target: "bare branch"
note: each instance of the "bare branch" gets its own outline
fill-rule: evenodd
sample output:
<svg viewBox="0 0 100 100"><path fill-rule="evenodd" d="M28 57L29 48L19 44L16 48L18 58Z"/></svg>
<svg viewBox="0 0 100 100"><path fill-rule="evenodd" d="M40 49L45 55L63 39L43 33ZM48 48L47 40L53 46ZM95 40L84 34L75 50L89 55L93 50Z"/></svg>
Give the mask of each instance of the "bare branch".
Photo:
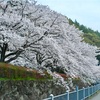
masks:
<svg viewBox="0 0 100 100"><path fill-rule="evenodd" d="M19 56L22 52L22 50L18 50L14 57L13 57L6 61L4 62L8 63L14 60L18 57L19 57Z"/></svg>
<svg viewBox="0 0 100 100"><path fill-rule="evenodd" d="M46 60L53 58L50 54L50 56L46 57L47 56L39 52L37 52L36 55L36 59L38 64L40 65Z"/></svg>
<svg viewBox="0 0 100 100"><path fill-rule="evenodd" d="M49 59L54 58L51 56L49 57L48 57L42 60L42 62Z"/></svg>
<svg viewBox="0 0 100 100"><path fill-rule="evenodd" d="M24 50L18 50L16 51L8 54L4 57L6 58L10 56L15 55L19 52L22 52Z"/></svg>
<svg viewBox="0 0 100 100"><path fill-rule="evenodd" d="M31 15L32 14L33 14L39 10L37 8L35 11L25 14L27 16Z"/></svg>
<svg viewBox="0 0 100 100"><path fill-rule="evenodd" d="M46 21L42 23L43 27L48 21Z"/></svg>
<svg viewBox="0 0 100 100"><path fill-rule="evenodd" d="M36 21L42 17L44 15L41 15L31 20L33 21L35 26L36 26Z"/></svg>
<svg viewBox="0 0 100 100"><path fill-rule="evenodd" d="M15 2L16 1L10 1L12 0L6 2L11 6L17 6Z"/></svg>
<svg viewBox="0 0 100 100"><path fill-rule="evenodd" d="M22 46L23 48L27 48L31 46L32 45L33 45L38 42L42 40L44 37L45 36L41 36L41 37L33 42L28 44L29 43L27 43Z"/></svg>
<svg viewBox="0 0 100 100"><path fill-rule="evenodd" d="M3 11L2 15L4 15L8 7L8 4L5 4L7 5L3 8L2 6Z"/></svg>
<svg viewBox="0 0 100 100"><path fill-rule="evenodd" d="M27 2L28 1L25 1L25 5L22 4L22 8L21 13L22 15L20 21L23 19L24 15L24 10L26 6Z"/></svg>
<svg viewBox="0 0 100 100"><path fill-rule="evenodd" d="M32 63L32 59L31 61L28 56L24 54L24 57L31 63ZM34 58L33 57L33 59L34 59Z"/></svg>
<svg viewBox="0 0 100 100"><path fill-rule="evenodd" d="M11 27L13 28L20 24L22 22L16 22L18 23L14 23L16 24Z"/></svg>
<svg viewBox="0 0 100 100"><path fill-rule="evenodd" d="M40 35L38 34L34 34L30 37L34 37Z"/></svg>
<svg viewBox="0 0 100 100"><path fill-rule="evenodd" d="M53 21L50 27L52 27L59 16L57 14L57 16Z"/></svg>

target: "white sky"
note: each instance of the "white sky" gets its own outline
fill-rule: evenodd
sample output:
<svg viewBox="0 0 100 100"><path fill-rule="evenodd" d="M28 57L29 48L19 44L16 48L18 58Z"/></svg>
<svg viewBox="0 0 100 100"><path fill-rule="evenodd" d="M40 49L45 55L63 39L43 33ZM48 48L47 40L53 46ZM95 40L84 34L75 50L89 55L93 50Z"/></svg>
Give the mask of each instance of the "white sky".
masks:
<svg viewBox="0 0 100 100"><path fill-rule="evenodd" d="M95 30L98 30L100 33L100 0L35 0L38 1L39 4L47 5L53 10L57 11L57 12L67 16L67 17L72 19L74 22L75 18L79 23L91 28Z"/></svg>

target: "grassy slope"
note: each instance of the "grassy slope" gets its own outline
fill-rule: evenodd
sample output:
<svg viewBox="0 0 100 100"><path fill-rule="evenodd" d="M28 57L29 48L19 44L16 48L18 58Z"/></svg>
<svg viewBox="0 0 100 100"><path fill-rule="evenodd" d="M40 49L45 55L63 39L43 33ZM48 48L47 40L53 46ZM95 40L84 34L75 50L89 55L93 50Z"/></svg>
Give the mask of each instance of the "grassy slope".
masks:
<svg viewBox="0 0 100 100"><path fill-rule="evenodd" d="M46 72L46 71L41 74L36 70L31 69L19 66L15 66L10 64L2 63L0 63L0 80L4 80L6 79L10 80L8 79L17 80L41 80L52 79L52 77L50 76L51 75Z"/></svg>

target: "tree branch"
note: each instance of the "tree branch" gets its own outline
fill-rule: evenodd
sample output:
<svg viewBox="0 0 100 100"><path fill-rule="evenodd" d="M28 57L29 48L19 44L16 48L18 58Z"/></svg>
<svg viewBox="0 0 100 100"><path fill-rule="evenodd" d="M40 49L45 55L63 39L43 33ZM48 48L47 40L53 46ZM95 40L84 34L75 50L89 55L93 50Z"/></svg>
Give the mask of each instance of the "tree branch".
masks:
<svg viewBox="0 0 100 100"><path fill-rule="evenodd" d="M51 59L52 57L53 56L49 57L48 57L42 60L42 62L48 59Z"/></svg>
<svg viewBox="0 0 100 100"><path fill-rule="evenodd" d="M7 9L8 5L8 3L5 8L1 8L3 9L3 11L2 15L4 15Z"/></svg>
<svg viewBox="0 0 100 100"><path fill-rule="evenodd" d="M21 47L25 48L29 47L37 42L42 40L44 36L41 36L40 38L33 42L29 44L25 44Z"/></svg>
<svg viewBox="0 0 100 100"><path fill-rule="evenodd" d="M8 63L16 59L22 52L22 50L18 50L14 57L13 57L6 61L4 62Z"/></svg>
<svg viewBox="0 0 100 100"><path fill-rule="evenodd" d="M4 57L6 58L13 55L16 55L19 51L22 52L24 50L18 50L16 51L8 54Z"/></svg>
<svg viewBox="0 0 100 100"><path fill-rule="evenodd" d="M25 5L22 4L22 15L20 21L23 19L24 15L24 10L26 6L27 0L25 1Z"/></svg>
<svg viewBox="0 0 100 100"><path fill-rule="evenodd" d="M57 14L57 16L52 23L50 27L52 27L59 16Z"/></svg>

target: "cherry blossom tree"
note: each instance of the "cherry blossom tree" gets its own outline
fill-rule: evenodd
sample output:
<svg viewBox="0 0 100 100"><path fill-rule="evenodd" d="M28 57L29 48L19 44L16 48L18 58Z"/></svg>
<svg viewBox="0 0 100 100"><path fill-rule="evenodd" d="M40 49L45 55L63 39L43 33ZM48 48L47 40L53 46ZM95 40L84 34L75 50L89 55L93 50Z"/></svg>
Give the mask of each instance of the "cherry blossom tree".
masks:
<svg viewBox="0 0 100 100"><path fill-rule="evenodd" d="M41 41L49 34L55 34L57 33L47 30L49 29L40 30L40 29L37 23L43 16L44 15L44 11L42 14L41 11L36 6L35 8L36 2L37 1L32 1L30 4L28 0L22 1L24 0L7 0L6 3L2 3L6 0L2 0L0 6L0 8L2 12L0 14L1 14L1 18L0 23L1 24L0 31L1 42L0 43L0 55L1 53L0 61L3 62L9 63L21 56L22 54L27 57L25 54L26 51L33 52L35 52L37 64L38 63L40 64L47 59L53 58L49 55L46 59L43 53L40 53L40 49L42 49L42 46L38 43ZM58 15L53 19L52 19L50 27L52 27L55 23L58 17ZM5 15L9 14L9 16L10 20L8 22L7 16ZM41 24L44 25L49 21L46 21ZM29 9L31 9L32 6L32 11L30 10ZM17 15L14 13L15 11L17 14ZM29 4L31 7L29 8ZM26 19L29 18L30 20ZM35 16L32 15L36 14L35 15Z"/></svg>
<svg viewBox="0 0 100 100"><path fill-rule="evenodd" d="M8 43L4 41L5 38L4 38L4 36L2 35L3 38L3 43L0 44L0 54L1 54L1 57L0 57L0 62L7 62L7 63L10 63L12 61L18 58L17 57L19 57L20 55L25 49L30 47L35 49L35 48L38 48L38 47L35 47L36 44L37 44L37 42L41 41L44 38L44 36L42 36L37 39L35 41L30 42L27 40L24 43L23 45L21 45L21 47L18 49L11 52L10 53L6 54L7 51L9 50L9 46ZM36 36L36 34L30 37L35 37ZM36 52L38 52L36 50L32 50ZM45 36L47 32L44 33ZM29 36L27 38L29 38ZM8 57L9 59L7 59ZM12 56L14 56L12 57ZM9 57L10 57L10 58ZM7 60L6 59L7 59Z"/></svg>
<svg viewBox="0 0 100 100"><path fill-rule="evenodd" d="M81 36L83 33L77 29L76 29L74 25L69 25L69 23L67 17L60 14L54 11L50 10L48 6L44 6L42 5L36 4L36 1L32 0L0 0L0 61L9 62L17 65L33 67L39 67L36 65L41 65L42 67L44 66L48 68L50 65L53 69L53 70L57 69L55 66L59 66L58 71L59 73L59 69L63 69L71 75L74 76L80 75L82 72L81 76L84 75L94 77L93 72L94 67L97 63L97 61L95 57L95 51L97 48L83 42ZM51 54L49 56L48 54L49 50ZM57 59L57 61L56 61L52 59Z"/></svg>

